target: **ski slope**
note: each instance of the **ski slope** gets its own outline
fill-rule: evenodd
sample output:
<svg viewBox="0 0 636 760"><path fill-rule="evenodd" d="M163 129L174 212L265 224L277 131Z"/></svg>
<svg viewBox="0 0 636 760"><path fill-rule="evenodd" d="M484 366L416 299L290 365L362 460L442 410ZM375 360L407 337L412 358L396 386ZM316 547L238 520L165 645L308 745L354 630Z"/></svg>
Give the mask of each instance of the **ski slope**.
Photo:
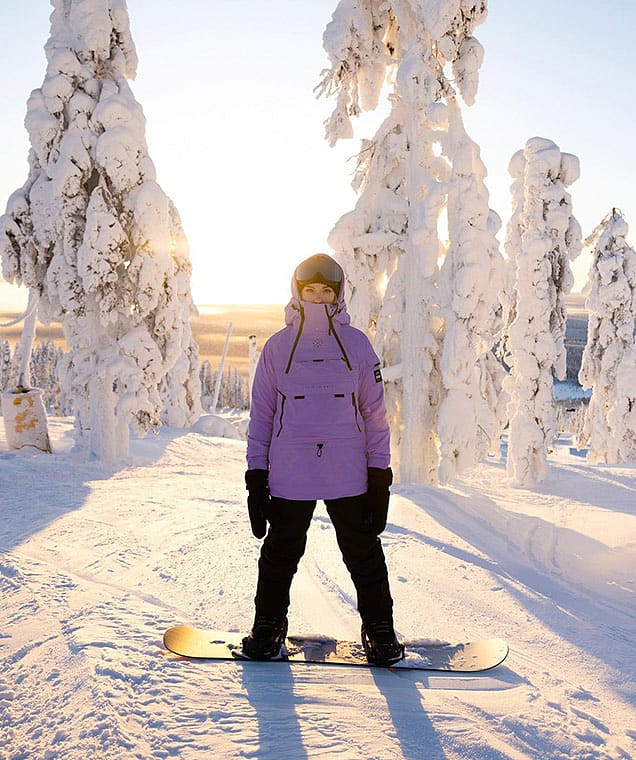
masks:
<svg viewBox="0 0 636 760"><path fill-rule="evenodd" d="M636 467L588 466L564 436L552 456L549 481L533 491L509 487L502 462L490 461L449 489L395 485L388 528L383 539L392 580L396 626L401 636L445 641L500 636L508 639L512 652L504 665L483 675L462 675L282 664L186 661L165 651L160 642L165 627L180 623L244 632L250 626L259 543L250 533L244 502L244 441L214 436L225 427L209 417L199 433L170 430L131 444L131 461L119 469L81 460L72 450L71 420L51 418L52 456L32 450L8 451L0 423L0 664L0 759L8 758L301 758L469 760L634 758L636 743ZM324 506L318 505L306 553L293 587L289 631L355 638L359 628L353 588L341 560Z"/></svg>

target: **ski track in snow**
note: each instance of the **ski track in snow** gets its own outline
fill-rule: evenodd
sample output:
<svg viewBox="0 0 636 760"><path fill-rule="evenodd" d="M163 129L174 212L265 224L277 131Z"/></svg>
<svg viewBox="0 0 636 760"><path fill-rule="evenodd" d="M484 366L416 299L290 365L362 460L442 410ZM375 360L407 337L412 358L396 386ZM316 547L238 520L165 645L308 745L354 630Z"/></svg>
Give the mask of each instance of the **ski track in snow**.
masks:
<svg viewBox="0 0 636 760"><path fill-rule="evenodd" d="M0 490L3 499L0 532L0 589L3 613L0 631L0 759L25 758L368 758L535 759L619 760L636 756L636 620L633 573L636 543L636 468L591 468L565 448L554 453L550 480L534 492L508 487L500 463L487 463L451 488L396 486L383 543L391 575L397 627L403 637L450 641L493 636L508 638L512 652L503 666L484 674L462 675L279 664L187 661L167 653L160 642L164 628L185 621L206 627L244 631L250 626L259 544L250 534L244 503L244 442L169 431L132 445L131 463L118 469L80 460L71 450L69 420L50 420L55 453L9 452L0 436ZM354 589L341 559L325 509L319 504L292 593L289 630L351 638L359 635Z"/></svg>

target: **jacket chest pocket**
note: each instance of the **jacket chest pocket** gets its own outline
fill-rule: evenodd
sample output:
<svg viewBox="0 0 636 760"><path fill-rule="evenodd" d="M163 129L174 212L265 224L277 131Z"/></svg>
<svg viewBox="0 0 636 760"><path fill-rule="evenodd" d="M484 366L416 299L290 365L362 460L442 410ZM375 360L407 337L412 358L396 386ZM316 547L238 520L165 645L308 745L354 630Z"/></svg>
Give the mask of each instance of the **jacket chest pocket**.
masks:
<svg viewBox="0 0 636 760"><path fill-rule="evenodd" d="M277 436L288 434L300 440L316 440L349 437L362 432L363 424L359 413L356 389L357 372L348 370L341 360L330 360L322 362L295 362L293 371L280 380L279 389L278 419L274 431Z"/></svg>

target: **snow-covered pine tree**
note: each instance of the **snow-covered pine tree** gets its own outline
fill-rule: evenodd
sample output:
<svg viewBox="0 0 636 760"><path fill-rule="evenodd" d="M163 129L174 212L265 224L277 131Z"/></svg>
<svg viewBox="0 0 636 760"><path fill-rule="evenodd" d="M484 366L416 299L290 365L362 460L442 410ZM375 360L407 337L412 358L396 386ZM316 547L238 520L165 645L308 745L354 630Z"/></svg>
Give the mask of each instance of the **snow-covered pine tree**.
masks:
<svg viewBox="0 0 636 760"><path fill-rule="evenodd" d="M78 443L95 456L109 460L127 456L130 423L141 433L163 421L175 425L191 424L200 414L197 349L190 330L189 315L193 307L190 292L188 250L176 209L160 187L145 143L145 118L126 80L135 76L137 61L125 0L52 0L51 33L45 48L48 62L44 83L29 98L25 123L30 137L29 174L26 184L12 195L0 224L0 251L5 279L36 289L40 296L39 316L43 321L60 320L71 352L66 361L65 394L73 398Z"/></svg>
<svg viewBox="0 0 636 760"><path fill-rule="evenodd" d="M572 211L571 197L565 188L579 177L579 162L575 156L561 152L552 141L535 137L511 158L509 170L515 181L513 188L515 195L514 214L509 223L506 249L513 271L515 302L507 307L514 319L508 328L506 360L511 371L504 384L510 396L508 414L510 423L507 468L510 478L519 485L529 486L545 480L547 472L547 453L556 435L553 395L553 375L564 380L566 372L565 332L566 318L564 295L571 290L573 283L570 263L581 251L581 231Z"/></svg>
<svg viewBox="0 0 636 760"><path fill-rule="evenodd" d="M9 389L15 389L18 385L19 381L20 369L22 362L21 344L19 342L14 345L11 361L11 365L9 377Z"/></svg>
<svg viewBox="0 0 636 760"><path fill-rule="evenodd" d="M46 407L46 393L49 383L48 369L47 366L46 344L41 341L33 347L30 357L30 374L32 385L43 390L43 400Z"/></svg>
<svg viewBox="0 0 636 760"><path fill-rule="evenodd" d="M588 335L579 376L583 388L593 390L578 444L581 449L589 445L587 459L591 464L600 463L617 464L636 461L636 346L634 336L636 317L636 252L626 241L628 226L620 211L613 209L586 240L586 245L594 246L592 262L587 289Z"/></svg>
<svg viewBox="0 0 636 760"><path fill-rule="evenodd" d="M55 362L56 401L53 412L59 416L73 416L72 398L66 394L62 385L61 378L63 374L65 363L65 354L62 348L58 347L56 351Z"/></svg>
<svg viewBox="0 0 636 760"><path fill-rule="evenodd" d="M502 224L499 216L489 208L489 197L485 184L486 170L480 158L478 146L467 135L463 125L460 108L455 98L448 97L449 121L446 154L453 157L447 204L449 246L440 271L440 287L445 325L445 333L440 364L445 394L440 406L437 425L440 442L439 480L447 482L478 462L497 447L505 422L505 402L502 390L505 371L493 352L502 330L501 307L498 296L504 285L505 265L496 236Z"/></svg>
<svg viewBox="0 0 636 760"><path fill-rule="evenodd" d="M46 410L59 415L61 406L60 399L60 384L57 371L57 352L52 341L40 342L32 349L31 360L31 371L32 385L42 390L42 399Z"/></svg>
<svg viewBox="0 0 636 760"><path fill-rule="evenodd" d="M0 392L8 388L11 375L12 364L11 349L9 341L5 339L0 342Z"/></svg>
<svg viewBox="0 0 636 760"><path fill-rule="evenodd" d="M199 371L201 390L201 401L204 409L210 412L210 406L212 402L214 394L214 377L209 360L206 359L201 363Z"/></svg>
<svg viewBox="0 0 636 760"><path fill-rule="evenodd" d="M337 105L326 125L329 143L353 134L349 116L375 108L388 73L393 74L390 96L391 111L372 140L364 140L353 187L360 194L355 210L341 217L328 239L348 275L351 313L355 322L369 331L385 366L387 409L392 431L392 460L402 482L436 482L439 459L437 412L443 395L440 360L444 329L441 301L453 302L453 296L443 300L440 293L438 262L444 251L438 232L438 223L446 198L453 156L447 153L456 145L446 139L449 121L448 103L456 99L455 86L466 103L473 103L483 51L471 31L486 18L486 2L455 0L423 3L419 0L341 0L322 38L331 63L318 89L319 94L337 95ZM485 269L491 269L491 257L499 253L487 213L481 225L481 245L487 237ZM479 379L483 389L494 390L491 376ZM446 415L448 433L455 412L449 404ZM450 63L454 85L443 69ZM455 117L456 137L464 126ZM453 452L448 454L455 470L458 462ZM448 219L456 231L462 222ZM459 203L452 210L467 211ZM475 418L475 437L478 424L485 420ZM488 195L479 187L479 199ZM456 368L448 361L450 374Z"/></svg>

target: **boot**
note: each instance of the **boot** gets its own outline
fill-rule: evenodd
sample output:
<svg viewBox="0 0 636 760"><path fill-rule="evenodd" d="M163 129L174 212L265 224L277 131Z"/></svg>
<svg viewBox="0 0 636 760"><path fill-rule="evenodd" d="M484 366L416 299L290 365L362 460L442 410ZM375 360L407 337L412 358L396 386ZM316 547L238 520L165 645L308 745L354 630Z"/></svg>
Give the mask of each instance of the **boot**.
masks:
<svg viewBox="0 0 636 760"><path fill-rule="evenodd" d="M362 643L369 663L383 667L388 667L404 657L404 647L397 640L391 619L363 623L361 631Z"/></svg>
<svg viewBox="0 0 636 760"><path fill-rule="evenodd" d="M278 656L287 633L287 618L273 618L257 615L249 635L242 640L242 654L249 659L266 660L274 658Z"/></svg>

